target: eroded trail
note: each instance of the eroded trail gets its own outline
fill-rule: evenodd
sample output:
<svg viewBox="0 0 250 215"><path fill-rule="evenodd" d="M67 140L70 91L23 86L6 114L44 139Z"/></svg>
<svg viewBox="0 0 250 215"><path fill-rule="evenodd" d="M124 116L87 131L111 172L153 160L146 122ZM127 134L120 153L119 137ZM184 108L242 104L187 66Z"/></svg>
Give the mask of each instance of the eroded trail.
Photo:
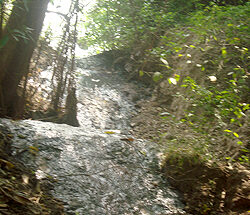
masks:
<svg viewBox="0 0 250 215"><path fill-rule="evenodd" d="M77 128L66 125L61 125L45 122L26 120L20 122L1 119L1 123L9 127L15 135L14 154L28 165L35 169L37 176L44 179L52 177L56 179L52 192L54 196L65 202L66 214L72 214L90 215L94 214L121 215L139 214L150 215L183 214L183 207L174 191L170 190L158 171L157 147L153 144L149 144L142 140L129 141L130 135L130 117L137 112L134 107L133 101L139 98L133 85L126 82L121 72L112 72L104 70L88 69L78 69L81 74L78 91L79 105L78 117L81 127ZM32 150L29 146L33 146L33 153L28 150L22 153L18 153L25 148ZM37 147L39 152L34 152Z"/></svg>

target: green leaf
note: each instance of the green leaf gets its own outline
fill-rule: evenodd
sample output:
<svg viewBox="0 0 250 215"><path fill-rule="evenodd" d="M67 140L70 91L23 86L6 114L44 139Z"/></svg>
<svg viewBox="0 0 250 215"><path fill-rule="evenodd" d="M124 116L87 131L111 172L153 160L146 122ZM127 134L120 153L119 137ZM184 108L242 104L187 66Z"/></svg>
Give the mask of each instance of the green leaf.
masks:
<svg viewBox="0 0 250 215"><path fill-rule="evenodd" d="M248 152L250 151L247 149L241 149L241 151L249 153Z"/></svg>
<svg viewBox="0 0 250 215"><path fill-rule="evenodd" d="M242 141L238 141L237 144L239 145L243 145L243 142Z"/></svg>
<svg viewBox="0 0 250 215"><path fill-rule="evenodd" d="M169 78L168 80L169 84L172 84L177 85L177 80L174 78Z"/></svg>
<svg viewBox="0 0 250 215"><path fill-rule="evenodd" d="M159 59L165 64L165 65L169 67L169 65L168 61L162 58Z"/></svg>
<svg viewBox="0 0 250 215"><path fill-rule="evenodd" d="M39 150L37 147L33 146L29 146L30 149L38 152Z"/></svg>
<svg viewBox="0 0 250 215"><path fill-rule="evenodd" d="M221 49L222 56L225 58L227 54L226 48L225 47Z"/></svg>
<svg viewBox="0 0 250 215"><path fill-rule="evenodd" d="M230 121L231 123L235 123L233 122L237 121L233 118L231 118Z"/></svg>
<svg viewBox="0 0 250 215"><path fill-rule="evenodd" d="M144 76L144 73L141 69L139 72L139 76L141 77Z"/></svg>
<svg viewBox="0 0 250 215"><path fill-rule="evenodd" d="M3 37L0 41L0 49L4 47L7 43L9 39L7 35Z"/></svg>
<svg viewBox="0 0 250 215"><path fill-rule="evenodd" d="M175 74L175 78L177 82L180 80L180 75Z"/></svg>
<svg viewBox="0 0 250 215"><path fill-rule="evenodd" d="M240 136L235 132L233 132L233 135L238 138Z"/></svg>
<svg viewBox="0 0 250 215"><path fill-rule="evenodd" d="M153 80L156 82L157 82L164 77L163 76L160 72L155 72L153 76Z"/></svg>
<svg viewBox="0 0 250 215"><path fill-rule="evenodd" d="M248 104L246 104L244 108L243 106L243 109L244 111L249 109L250 105Z"/></svg>
<svg viewBox="0 0 250 215"><path fill-rule="evenodd" d="M231 133L232 131L227 129L223 131L226 132Z"/></svg>

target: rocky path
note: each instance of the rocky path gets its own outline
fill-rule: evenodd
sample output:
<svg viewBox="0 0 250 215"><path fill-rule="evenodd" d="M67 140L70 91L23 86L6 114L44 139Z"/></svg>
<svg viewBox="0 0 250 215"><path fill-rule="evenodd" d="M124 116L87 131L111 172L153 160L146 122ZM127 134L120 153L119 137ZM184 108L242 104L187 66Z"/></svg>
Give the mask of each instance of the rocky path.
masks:
<svg viewBox="0 0 250 215"><path fill-rule="evenodd" d="M16 122L1 118L0 123L10 128L15 135L14 155L19 157L24 163L33 168L38 178L45 180L49 178L55 180L54 187L52 191L53 195L64 202L66 214L92 215L121 215L140 214L149 215L184 214L183 206L175 192L171 190L162 178L158 169L157 146L139 139L135 140L130 134L130 124L131 118L136 112L133 101L138 100L140 96L135 85L126 82L121 72L112 72L104 69L88 68L78 68L79 75L78 100L79 98L78 118L81 125L78 129L64 124L60 125L47 122L25 120ZM84 60L81 65L87 65ZM21 153L24 149L28 149Z"/></svg>

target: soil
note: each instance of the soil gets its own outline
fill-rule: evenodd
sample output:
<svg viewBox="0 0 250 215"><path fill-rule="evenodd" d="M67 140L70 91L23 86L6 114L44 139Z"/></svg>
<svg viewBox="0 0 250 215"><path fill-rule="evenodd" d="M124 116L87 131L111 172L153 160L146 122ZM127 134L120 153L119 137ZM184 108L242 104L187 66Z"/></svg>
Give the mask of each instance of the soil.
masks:
<svg viewBox="0 0 250 215"><path fill-rule="evenodd" d="M51 195L49 191L53 188L52 181L47 180L45 181L37 180L35 174L21 163L14 157L10 155L11 149L11 144L12 134L4 127L0 125L0 214L7 215L32 215L36 214L49 215L60 215L64 214L63 209L62 203Z"/></svg>

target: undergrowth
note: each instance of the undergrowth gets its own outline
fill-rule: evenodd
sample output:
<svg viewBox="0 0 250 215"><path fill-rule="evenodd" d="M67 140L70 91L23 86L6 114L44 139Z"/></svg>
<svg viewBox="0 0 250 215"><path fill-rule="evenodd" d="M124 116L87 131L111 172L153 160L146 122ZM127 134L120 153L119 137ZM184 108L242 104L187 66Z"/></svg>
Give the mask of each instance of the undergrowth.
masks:
<svg viewBox="0 0 250 215"><path fill-rule="evenodd" d="M175 151L176 156L185 156L192 153L194 158L197 154L208 159L222 160L231 162L236 161L246 165L249 164L249 147L248 138L246 134L248 125L249 105L249 75L248 71L249 63L248 49L249 33L249 3L244 6L218 6L215 4L193 13L185 27L181 26L172 29L162 37L161 45L151 50L151 56L159 59L163 64L164 70L153 75L153 80L158 81L168 79L169 85L173 85L175 97L179 97L179 101L187 103L187 107L180 120L178 120L174 123L183 123L200 136L203 141L199 141L194 138L191 143L182 143L179 139L177 144L167 143L172 146L167 152L170 154ZM179 61L185 64L181 69ZM141 71L139 75L143 75Z"/></svg>

